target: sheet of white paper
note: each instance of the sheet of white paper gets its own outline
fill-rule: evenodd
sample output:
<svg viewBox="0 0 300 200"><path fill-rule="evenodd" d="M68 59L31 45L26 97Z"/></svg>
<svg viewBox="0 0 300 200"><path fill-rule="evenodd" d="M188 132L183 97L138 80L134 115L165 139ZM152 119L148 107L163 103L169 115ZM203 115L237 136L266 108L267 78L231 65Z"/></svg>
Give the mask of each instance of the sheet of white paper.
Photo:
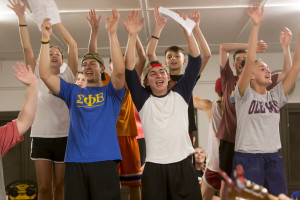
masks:
<svg viewBox="0 0 300 200"><path fill-rule="evenodd" d="M32 15L38 27L41 32L41 25L45 17L46 18L51 18L50 23L53 25L61 22L60 16L58 12L58 9L54 1L55 0L27 0L27 1L32 12Z"/></svg>
<svg viewBox="0 0 300 200"><path fill-rule="evenodd" d="M189 35L193 32L192 31L196 24L194 21L188 18L185 21L182 17L181 18L179 14L175 12L170 10L163 7L159 7L159 11L160 15L164 18L168 18L169 17L171 18L183 26Z"/></svg>

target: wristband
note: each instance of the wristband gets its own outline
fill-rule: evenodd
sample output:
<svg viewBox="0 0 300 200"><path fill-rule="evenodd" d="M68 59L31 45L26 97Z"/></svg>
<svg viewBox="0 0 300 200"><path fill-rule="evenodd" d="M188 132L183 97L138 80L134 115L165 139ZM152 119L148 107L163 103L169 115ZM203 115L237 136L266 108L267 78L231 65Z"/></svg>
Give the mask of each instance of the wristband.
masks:
<svg viewBox="0 0 300 200"><path fill-rule="evenodd" d="M27 27L27 24L19 24L19 27Z"/></svg>
<svg viewBox="0 0 300 200"><path fill-rule="evenodd" d="M153 38L159 40L159 37L157 37L152 35L151 38Z"/></svg>
<svg viewBox="0 0 300 200"><path fill-rule="evenodd" d="M42 45L43 44L47 44L50 43L50 39L46 40L41 40Z"/></svg>

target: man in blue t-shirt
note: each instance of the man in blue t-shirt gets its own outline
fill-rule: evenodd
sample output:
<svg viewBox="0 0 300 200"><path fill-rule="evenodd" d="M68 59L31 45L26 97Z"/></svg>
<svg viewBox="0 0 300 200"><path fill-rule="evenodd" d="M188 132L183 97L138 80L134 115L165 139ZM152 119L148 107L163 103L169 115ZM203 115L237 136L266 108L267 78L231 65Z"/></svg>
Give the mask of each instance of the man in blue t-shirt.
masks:
<svg viewBox="0 0 300 200"><path fill-rule="evenodd" d="M68 83L57 76L50 73L49 61L49 44L44 41L49 41L52 31L49 19L45 19L42 25L42 44L40 58L40 76L52 93L65 101L70 111L70 117L69 134L65 158L66 165L65 180L65 200L82 199L96 200L101 199L120 199L120 192L117 162L121 160L121 156L117 138L116 125L125 89L125 66L123 57L118 40L116 32L119 20L119 14L117 10L113 8L112 13L112 19L107 18L106 27L109 35L112 60L114 67L109 84L104 87L101 76L104 72L105 68L103 60L98 53L89 53L84 56L82 60L82 64L83 72L87 79L87 86L82 88L74 84Z"/></svg>

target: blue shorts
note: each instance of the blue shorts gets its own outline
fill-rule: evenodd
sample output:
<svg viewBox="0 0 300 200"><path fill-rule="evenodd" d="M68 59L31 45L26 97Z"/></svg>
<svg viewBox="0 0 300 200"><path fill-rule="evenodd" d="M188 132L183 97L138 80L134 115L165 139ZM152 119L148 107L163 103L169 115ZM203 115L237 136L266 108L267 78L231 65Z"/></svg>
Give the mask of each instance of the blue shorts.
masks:
<svg viewBox="0 0 300 200"><path fill-rule="evenodd" d="M285 173L283 160L281 156L280 156L278 152L274 153L247 153L235 152L233 160L233 168L234 170L239 163L243 166L245 178L256 183L257 184L263 186L268 189L269 193L277 196L281 193L287 194L287 187Z"/></svg>

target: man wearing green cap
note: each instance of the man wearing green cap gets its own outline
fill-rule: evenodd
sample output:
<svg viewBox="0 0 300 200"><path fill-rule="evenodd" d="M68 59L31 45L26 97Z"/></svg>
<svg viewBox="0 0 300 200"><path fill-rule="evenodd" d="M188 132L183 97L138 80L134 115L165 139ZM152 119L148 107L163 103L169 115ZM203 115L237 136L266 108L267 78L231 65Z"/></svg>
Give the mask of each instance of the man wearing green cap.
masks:
<svg viewBox="0 0 300 200"><path fill-rule="evenodd" d="M122 159L118 143L116 129L116 125L125 89L125 66L123 57L118 40L116 31L118 26L119 18L119 14L117 10L113 8L112 21L107 16L106 27L109 35L112 60L115 67L112 73L109 84L105 86L102 82L101 74L103 74L105 69L103 60L98 53L89 53L84 56L82 62L83 72L87 79L87 87L82 88L74 84L67 83L62 79L50 73L49 62L48 44L43 44L41 49L40 68L40 76L52 93L65 101L70 111L70 118L69 135L65 158L66 167L65 178L65 199L70 200L79 199L83 200L114 199L120 199L120 191L117 162ZM42 40L46 40L50 38L51 34L51 24L45 19L42 28Z"/></svg>

